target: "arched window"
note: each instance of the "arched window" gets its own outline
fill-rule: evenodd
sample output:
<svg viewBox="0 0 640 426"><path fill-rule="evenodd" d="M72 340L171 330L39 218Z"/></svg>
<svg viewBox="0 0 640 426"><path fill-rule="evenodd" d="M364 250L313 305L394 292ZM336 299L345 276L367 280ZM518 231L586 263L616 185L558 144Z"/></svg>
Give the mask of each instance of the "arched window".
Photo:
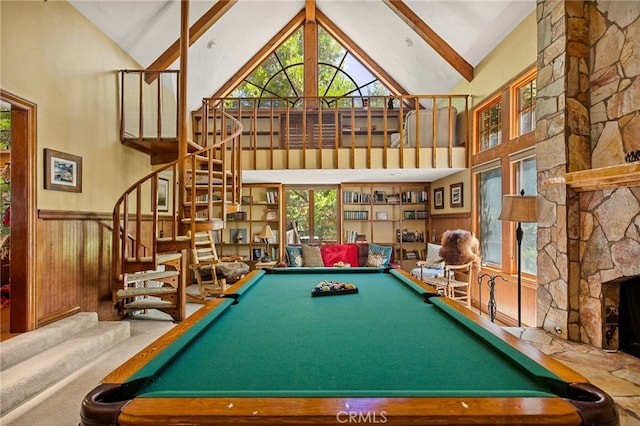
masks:
<svg viewBox="0 0 640 426"><path fill-rule="evenodd" d="M270 98L260 103L259 107L267 107L272 98L287 98L291 108L301 108L304 79L303 29L301 27L281 45L232 92L231 97L240 98ZM324 106L332 107L334 102L331 98L352 96L358 98L357 103L362 102L362 97L390 95L390 91L380 83L374 75L346 49L319 25L317 38L318 48L318 96L324 98Z"/></svg>

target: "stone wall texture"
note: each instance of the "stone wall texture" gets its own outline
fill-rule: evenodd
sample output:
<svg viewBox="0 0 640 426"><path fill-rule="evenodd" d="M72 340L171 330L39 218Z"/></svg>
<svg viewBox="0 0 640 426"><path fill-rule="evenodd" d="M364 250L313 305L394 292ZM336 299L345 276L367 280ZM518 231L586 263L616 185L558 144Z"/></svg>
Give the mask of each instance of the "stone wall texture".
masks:
<svg viewBox="0 0 640 426"><path fill-rule="evenodd" d="M609 289L606 283L619 282L621 278L640 276L640 187L623 187L578 193L565 186L546 186L545 180L565 173L616 165L635 160L634 155L640 155L640 20L640 2L539 0L537 5L538 35L537 153L539 206L538 249L538 326L559 333L565 338L617 350L617 331L605 318L617 316L617 288Z"/></svg>

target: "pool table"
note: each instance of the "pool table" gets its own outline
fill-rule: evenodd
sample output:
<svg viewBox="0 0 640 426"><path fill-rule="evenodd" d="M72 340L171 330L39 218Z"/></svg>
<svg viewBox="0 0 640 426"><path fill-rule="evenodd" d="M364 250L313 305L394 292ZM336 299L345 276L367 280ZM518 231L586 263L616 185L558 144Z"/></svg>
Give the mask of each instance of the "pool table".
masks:
<svg viewBox="0 0 640 426"><path fill-rule="evenodd" d="M208 425L231 424L273 425L290 424L336 425L348 423L411 424L517 424L572 425L587 424L616 425L620 419L613 399L579 375L454 301L437 295L437 291L400 270L371 268L284 268L254 271L228 289L224 296L213 300L107 376L81 403L81 425ZM358 291L313 298L312 289L323 280L353 284Z"/></svg>

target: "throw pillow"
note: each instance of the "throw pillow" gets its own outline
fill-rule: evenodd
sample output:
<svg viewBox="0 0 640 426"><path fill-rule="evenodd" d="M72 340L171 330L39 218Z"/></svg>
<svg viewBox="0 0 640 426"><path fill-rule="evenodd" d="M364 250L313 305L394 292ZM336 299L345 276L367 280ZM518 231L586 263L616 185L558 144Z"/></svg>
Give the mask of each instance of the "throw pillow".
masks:
<svg viewBox="0 0 640 426"><path fill-rule="evenodd" d="M298 246L286 246L286 253L288 261L288 266L293 267L302 267L303 262L302 253L302 248Z"/></svg>
<svg viewBox="0 0 640 426"><path fill-rule="evenodd" d="M303 260L302 262L302 266L307 267L323 267L324 265L321 254L320 247L314 246L302 245L302 256Z"/></svg>
<svg viewBox="0 0 640 426"><path fill-rule="evenodd" d="M441 259L439 253L441 246L436 244L428 243L427 246L426 261L436 261ZM443 261L439 263L436 263L425 266L431 269L444 269L445 265Z"/></svg>
<svg viewBox="0 0 640 426"><path fill-rule="evenodd" d="M355 267L358 266L358 247L354 244L326 244L321 246L321 252L324 265L330 267L339 262Z"/></svg>
<svg viewBox="0 0 640 426"><path fill-rule="evenodd" d="M369 243L369 252L367 262L367 266L380 267L388 267L389 265L392 249L392 247L380 246L375 244Z"/></svg>

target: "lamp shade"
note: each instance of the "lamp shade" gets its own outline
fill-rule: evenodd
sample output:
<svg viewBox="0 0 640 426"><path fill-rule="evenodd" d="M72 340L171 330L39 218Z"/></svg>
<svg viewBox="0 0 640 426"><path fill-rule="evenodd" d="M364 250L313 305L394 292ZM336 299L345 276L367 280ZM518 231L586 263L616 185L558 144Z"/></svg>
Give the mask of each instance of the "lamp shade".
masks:
<svg viewBox="0 0 640 426"><path fill-rule="evenodd" d="M265 225L261 232L259 233L258 237L262 239L270 239L275 237L275 236L272 230L269 225Z"/></svg>
<svg viewBox="0 0 640 426"><path fill-rule="evenodd" d="M503 197L502 210L498 219L503 221L518 222L537 222L537 196L513 195L504 195Z"/></svg>

